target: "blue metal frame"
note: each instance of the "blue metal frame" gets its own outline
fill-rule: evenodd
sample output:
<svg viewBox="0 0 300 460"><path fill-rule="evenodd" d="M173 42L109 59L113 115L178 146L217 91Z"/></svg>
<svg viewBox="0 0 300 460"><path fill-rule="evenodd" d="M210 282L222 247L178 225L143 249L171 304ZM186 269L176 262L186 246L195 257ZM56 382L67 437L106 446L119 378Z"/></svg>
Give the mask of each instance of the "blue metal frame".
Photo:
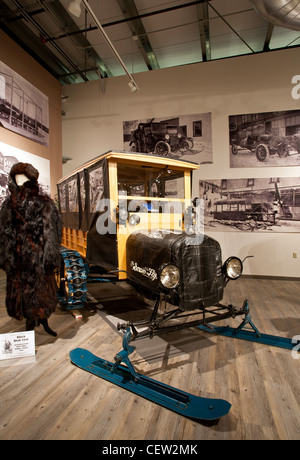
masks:
<svg viewBox="0 0 300 460"><path fill-rule="evenodd" d="M135 348L129 345L131 334L128 328L123 339L123 348L115 357L115 363L113 364L94 355L87 350L80 348L76 348L70 352L70 356L71 362L81 368L125 389L175 412L186 417L196 420L215 420L227 414L231 407L230 403L222 399L206 398L193 395L157 381L136 372L128 356L133 352ZM127 366L121 365L123 361Z"/></svg>
<svg viewBox="0 0 300 460"><path fill-rule="evenodd" d="M85 263L81 255L76 251L67 249L62 247L60 251L65 266L67 279L64 281L67 283L69 296L67 298L63 296L58 292L58 299L60 304L67 310L76 310L84 307L87 300L87 283L106 283L116 281L116 277L112 275L113 277L109 278L98 276L93 276L90 272L89 264ZM76 283L73 282L76 278Z"/></svg>
<svg viewBox="0 0 300 460"><path fill-rule="evenodd" d="M149 378L136 372L129 358L135 349L130 343L132 336L130 327L128 327L123 338L123 348L114 358L115 364L104 360L94 355L87 350L80 348L76 348L70 352L70 358L72 363L85 370L95 375L151 401L160 405L181 415L198 421L205 420L216 420L225 415L229 412L231 405L228 401L220 399L209 398L205 398L193 395ZM248 301L246 300L243 305L244 319L237 328L214 326L206 323L198 326L203 331L251 341L289 349L295 348L295 343L290 339L260 333L254 324L251 318ZM251 329L246 329L249 325Z"/></svg>
<svg viewBox="0 0 300 460"><path fill-rule="evenodd" d="M238 327L234 328L227 326L214 326L210 324L200 325L199 324L198 328L203 331L220 335L264 344L292 350L295 348L295 342L293 339L261 333L256 327L253 322L250 314L248 301L245 301L244 307L245 311L245 318ZM249 325L251 329L245 327Z"/></svg>
<svg viewBox="0 0 300 460"><path fill-rule="evenodd" d="M85 305L87 296L87 268L83 261L82 257L77 251L61 248L61 254L65 267L66 275L67 279L65 281L68 286L68 292L69 294L67 298L63 297L58 293L59 302L61 303L66 310L72 310L76 309L81 308ZM76 279L77 280L75 284L72 282ZM76 292L76 296L74 295Z"/></svg>

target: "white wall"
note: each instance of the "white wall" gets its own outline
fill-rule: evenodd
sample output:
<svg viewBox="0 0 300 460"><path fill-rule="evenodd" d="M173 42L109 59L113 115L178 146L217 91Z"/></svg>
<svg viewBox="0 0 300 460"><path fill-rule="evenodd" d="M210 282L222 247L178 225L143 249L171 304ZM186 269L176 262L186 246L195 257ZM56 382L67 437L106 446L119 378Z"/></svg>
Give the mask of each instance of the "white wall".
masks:
<svg viewBox="0 0 300 460"><path fill-rule="evenodd" d="M251 177L300 177L300 167L229 168L229 147L228 116L236 114L300 109L300 99L296 100L292 98L292 76L300 74L300 49L291 49L267 54L252 55L137 74L134 76L141 91L132 94L129 89L127 77L117 77L104 80L105 93L102 92L100 82L96 81L63 87L63 95L69 96L63 108L66 112L63 122L63 155L73 158L64 167L64 175L85 161L109 150L123 150L123 121L128 120L212 112L213 152L213 164L201 165L196 177L197 185L200 179L209 179ZM245 263L245 274L300 277L300 233L244 233L243 232L208 232L221 243L224 258L234 254L242 258L248 255L255 255ZM298 253L298 258L291 257L294 252Z"/></svg>

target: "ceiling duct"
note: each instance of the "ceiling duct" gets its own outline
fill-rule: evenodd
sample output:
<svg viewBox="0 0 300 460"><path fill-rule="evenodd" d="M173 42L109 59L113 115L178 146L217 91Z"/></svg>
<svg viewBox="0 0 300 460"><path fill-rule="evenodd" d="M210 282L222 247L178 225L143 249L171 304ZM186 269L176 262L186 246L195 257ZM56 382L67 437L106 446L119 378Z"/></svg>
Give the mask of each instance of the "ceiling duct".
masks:
<svg viewBox="0 0 300 460"><path fill-rule="evenodd" d="M300 30L300 0L250 0L253 6L256 10L261 15L272 24L286 28L298 31Z"/></svg>

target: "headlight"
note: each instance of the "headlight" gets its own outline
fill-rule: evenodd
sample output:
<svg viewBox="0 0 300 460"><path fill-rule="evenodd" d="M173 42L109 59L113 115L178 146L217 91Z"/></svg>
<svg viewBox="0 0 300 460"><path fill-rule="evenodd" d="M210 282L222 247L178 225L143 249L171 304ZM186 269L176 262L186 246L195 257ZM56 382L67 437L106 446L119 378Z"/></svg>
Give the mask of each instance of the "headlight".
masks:
<svg viewBox="0 0 300 460"><path fill-rule="evenodd" d="M165 137L165 139L169 140L170 139L170 135L168 134L166 134Z"/></svg>
<svg viewBox="0 0 300 460"><path fill-rule="evenodd" d="M243 266L242 262L239 258L235 257L229 257L224 264L223 269L226 277L233 280L238 279L241 275L243 270Z"/></svg>
<svg viewBox="0 0 300 460"><path fill-rule="evenodd" d="M162 286L168 289L173 289L177 286L178 286L180 279L180 274L179 270L175 265L169 264L164 266L161 270L160 275L160 282Z"/></svg>
<svg viewBox="0 0 300 460"><path fill-rule="evenodd" d="M140 223L140 216L139 216L136 214L132 214L129 219L129 224L134 226Z"/></svg>

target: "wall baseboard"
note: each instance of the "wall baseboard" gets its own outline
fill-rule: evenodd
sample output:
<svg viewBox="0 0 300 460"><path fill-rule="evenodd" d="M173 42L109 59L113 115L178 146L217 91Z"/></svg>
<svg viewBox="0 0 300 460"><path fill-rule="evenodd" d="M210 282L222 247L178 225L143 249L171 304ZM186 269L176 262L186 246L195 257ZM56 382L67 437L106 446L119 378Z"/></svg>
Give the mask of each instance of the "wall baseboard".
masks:
<svg viewBox="0 0 300 460"><path fill-rule="evenodd" d="M250 275L244 274L240 277L242 278L246 278L261 279L279 280L288 281L300 281L300 277L292 277L280 276L256 275Z"/></svg>

